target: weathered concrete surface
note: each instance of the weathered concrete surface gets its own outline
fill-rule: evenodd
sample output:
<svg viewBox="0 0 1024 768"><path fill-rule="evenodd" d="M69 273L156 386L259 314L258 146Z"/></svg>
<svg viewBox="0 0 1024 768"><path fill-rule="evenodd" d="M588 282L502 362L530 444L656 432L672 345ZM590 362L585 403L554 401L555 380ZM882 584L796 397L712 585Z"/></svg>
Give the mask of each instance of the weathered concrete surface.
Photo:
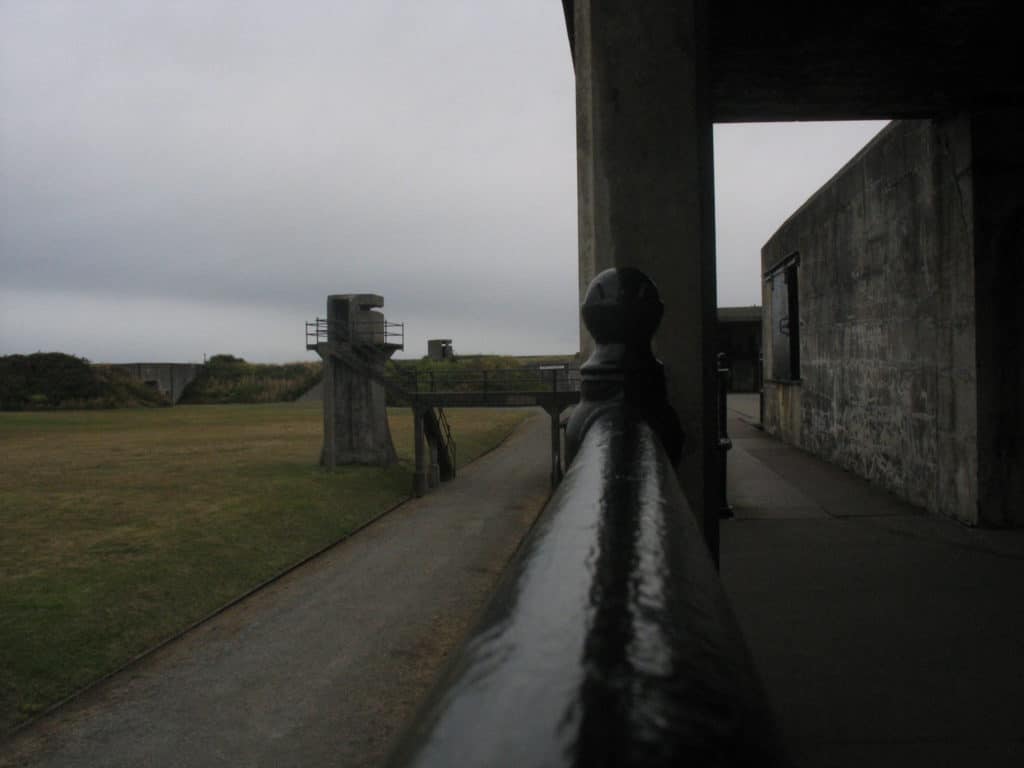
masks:
<svg viewBox="0 0 1024 768"><path fill-rule="evenodd" d="M327 297L328 342L316 344L316 350L322 359L324 372L322 394L324 418L324 438L320 464L329 467L351 464L389 465L397 461L386 413L386 393L382 380L386 363L397 347L387 345L384 316L376 309L383 306L384 298L375 294L336 294Z"/></svg>
<svg viewBox="0 0 1024 768"><path fill-rule="evenodd" d="M519 428L503 447L461 470L457 479L424 498L410 501L342 544L73 703L0 749L0 765L69 766L364 766L379 764L391 739L429 686L448 652L470 626L515 548L546 500L549 490L548 421L541 413Z"/></svg>
<svg viewBox="0 0 1024 768"><path fill-rule="evenodd" d="M1024 578L1024 532L973 529L927 514L848 472L780 442L735 419L729 425L735 446L729 455L729 497L737 517L722 523L721 571L726 588L784 732L805 768L857 766L997 768L1024 765L1020 699L1024 686L1024 609L1019 596Z"/></svg>
<svg viewBox="0 0 1024 768"><path fill-rule="evenodd" d="M174 404L178 402L188 384L195 378L202 369L202 365L190 363L129 363L125 364L111 364L111 367L121 369L134 378L145 383L151 383Z"/></svg>
<svg viewBox="0 0 1024 768"><path fill-rule="evenodd" d="M768 381L765 386L765 426L770 432L885 486L913 503L972 524L978 522L978 455L973 222L970 123L962 117L948 120L898 122L890 125L780 228L761 251L764 271L794 254L799 254L800 382ZM779 324L765 283L764 370L772 371L772 329Z"/></svg>

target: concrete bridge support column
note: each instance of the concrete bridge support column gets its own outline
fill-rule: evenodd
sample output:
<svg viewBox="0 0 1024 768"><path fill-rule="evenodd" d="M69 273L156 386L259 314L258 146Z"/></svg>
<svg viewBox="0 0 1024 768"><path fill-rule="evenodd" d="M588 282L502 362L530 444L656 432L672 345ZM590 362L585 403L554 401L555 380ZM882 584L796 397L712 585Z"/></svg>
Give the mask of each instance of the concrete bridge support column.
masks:
<svg viewBox="0 0 1024 768"><path fill-rule="evenodd" d="M706 3L701 0L682 0L672 3L644 3L627 0L576 0L574 21L577 106L580 298L596 273L613 266L635 266L653 279L665 304L665 314L652 347L665 366L669 401L679 416L686 440L678 475L695 512L702 520L710 549L717 551L720 461L717 450L714 343L716 298L714 235L712 123L710 117ZM581 351L588 356L593 344L581 326Z"/></svg>
<svg viewBox="0 0 1024 768"><path fill-rule="evenodd" d="M1024 189L1020 182L1024 169L1024 152L1021 148L1021 121L1024 117L1024 108L1012 104L973 113L971 119L973 164L967 173L973 184L974 244L974 291L977 380L976 425L963 416L971 410L958 400L951 414L968 435L975 430L977 444L977 523L985 526L1024 527L1024 403L1021 396L1024 378L1024 271Z"/></svg>
<svg viewBox="0 0 1024 768"><path fill-rule="evenodd" d="M323 443L321 457L321 465L327 468L335 468L338 464L336 446L336 424L334 415L336 410L335 391L336 364L329 354L322 356L323 378Z"/></svg>
<svg viewBox="0 0 1024 768"><path fill-rule="evenodd" d="M413 492L416 497L424 496L428 487L428 481L426 461L426 451L424 429L424 411L419 408L413 408L414 432L414 448L415 464L413 480Z"/></svg>
<svg viewBox="0 0 1024 768"><path fill-rule="evenodd" d="M557 409L548 409L551 428L551 457L552 461L551 480L551 486L555 489L562 479L561 438L560 415Z"/></svg>
<svg viewBox="0 0 1024 768"><path fill-rule="evenodd" d="M440 484L440 471L438 457L438 453L439 449L438 444L435 439L428 439L429 455L430 461L428 471L428 484L430 488L434 488Z"/></svg>

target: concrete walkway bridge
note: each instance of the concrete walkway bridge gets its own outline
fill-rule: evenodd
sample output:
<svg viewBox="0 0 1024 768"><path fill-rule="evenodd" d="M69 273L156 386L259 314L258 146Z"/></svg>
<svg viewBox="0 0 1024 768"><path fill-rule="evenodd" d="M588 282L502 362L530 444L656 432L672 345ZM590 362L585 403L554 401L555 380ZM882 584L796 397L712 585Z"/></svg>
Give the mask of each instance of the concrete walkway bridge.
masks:
<svg viewBox="0 0 1024 768"><path fill-rule="evenodd" d="M445 415L445 408L499 407L504 408L542 408L548 415L550 426L550 458L552 487L560 481L563 469L562 413L579 401L579 370L574 368L553 367L515 367L469 372L456 370L439 372L392 369L381 379L393 401L413 408L415 463L413 487L416 495L421 496L431 487L454 477L456 464L455 441Z"/></svg>

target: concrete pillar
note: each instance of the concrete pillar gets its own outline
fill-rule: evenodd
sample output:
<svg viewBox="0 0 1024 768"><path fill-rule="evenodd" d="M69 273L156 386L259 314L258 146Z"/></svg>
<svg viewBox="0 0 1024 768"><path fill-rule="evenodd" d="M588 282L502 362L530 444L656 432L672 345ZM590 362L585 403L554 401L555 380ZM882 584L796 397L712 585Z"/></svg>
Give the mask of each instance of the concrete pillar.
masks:
<svg viewBox="0 0 1024 768"><path fill-rule="evenodd" d="M429 462L428 481L429 488L437 487L440 483L440 473L438 457L438 443L434 439L429 439L428 441L430 464Z"/></svg>
<svg viewBox="0 0 1024 768"><path fill-rule="evenodd" d="M323 384L322 388L323 404L324 435L321 459L321 464L327 468L333 468L337 466L336 445L335 402L335 371L338 362L332 355L326 355L322 357L323 375Z"/></svg>
<svg viewBox="0 0 1024 768"><path fill-rule="evenodd" d="M975 264L974 285L977 380L978 524L989 526L1024 526L1024 403L1020 394L1024 384L1024 302L1020 301L1024 285L1024 189L1019 182L1024 172L1024 151L1021 136L1022 108L1008 105L999 108L976 112L971 115L972 163L974 230Z"/></svg>
<svg viewBox="0 0 1024 768"><path fill-rule="evenodd" d="M424 415L422 410L418 408L413 408L414 432L414 447L415 465L413 483L413 491L415 496L420 497L426 493L427 487L427 475L424 427Z"/></svg>
<svg viewBox="0 0 1024 768"><path fill-rule="evenodd" d="M712 125L709 111L706 4L699 0L647 3L624 0L576 0L574 17L577 108L580 298L594 275L611 266L633 266L645 272L656 283L666 309L653 345L654 352L665 365L669 401L678 413L686 440L678 476L714 550L717 545L719 465L716 448L714 335L716 324ZM581 326L581 350L585 357L591 352L591 341Z"/></svg>
<svg viewBox="0 0 1024 768"><path fill-rule="evenodd" d="M561 457L561 434L559 416L560 415L556 408L552 408L548 413L550 419L551 431L551 457L552 461L551 480L552 488L556 487L560 482L562 478Z"/></svg>

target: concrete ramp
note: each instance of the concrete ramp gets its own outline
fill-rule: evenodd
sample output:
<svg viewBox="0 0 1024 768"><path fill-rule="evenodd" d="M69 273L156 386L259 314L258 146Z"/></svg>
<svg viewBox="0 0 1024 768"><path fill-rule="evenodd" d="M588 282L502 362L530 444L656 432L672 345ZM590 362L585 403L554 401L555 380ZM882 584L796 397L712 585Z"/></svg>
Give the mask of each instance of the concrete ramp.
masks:
<svg viewBox="0 0 1024 768"><path fill-rule="evenodd" d="M202 364L192 363L128 363L126 364L111 364L111 367L124 371L137 380L155 387L170 400L172 404L176 404L184 392L187 385L192 382L203 368Z"/></svg>
<svg viewBox="0 0 1024 768"><path fill-rule="evenodd" d="M296 399L296 402L322 402L323 398L323 380L321 379L320 381Z"/></svg>

